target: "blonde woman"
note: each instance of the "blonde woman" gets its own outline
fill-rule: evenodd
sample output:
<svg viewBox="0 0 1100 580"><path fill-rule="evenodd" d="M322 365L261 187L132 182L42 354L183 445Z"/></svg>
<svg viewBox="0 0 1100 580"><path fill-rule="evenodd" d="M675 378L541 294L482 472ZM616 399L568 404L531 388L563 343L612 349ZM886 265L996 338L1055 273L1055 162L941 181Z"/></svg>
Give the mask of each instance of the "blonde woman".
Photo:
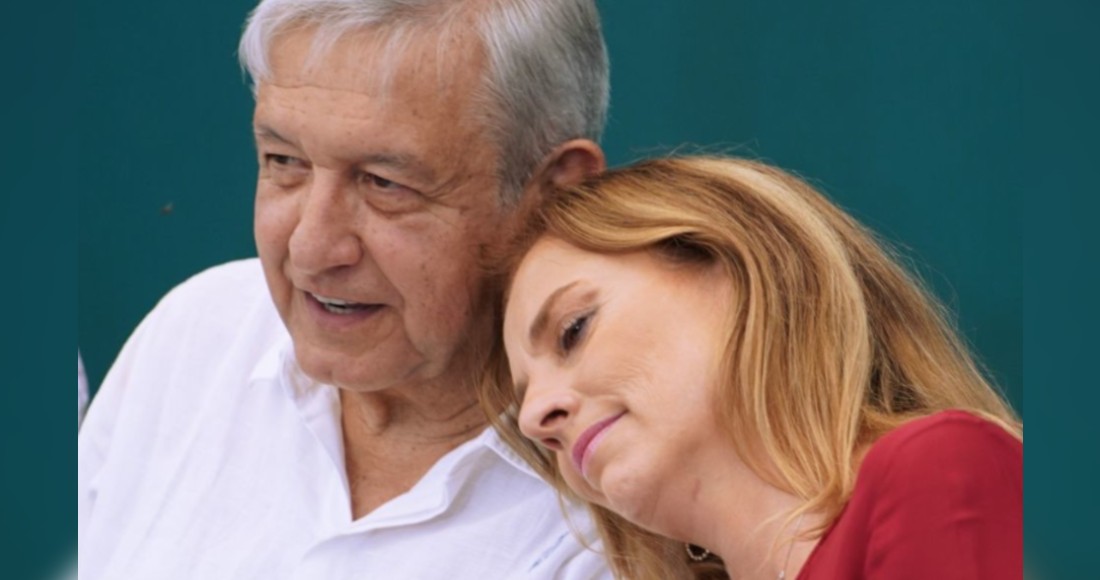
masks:
<svg viewBox="0 0 1100 580"><path fill-rule="evenodd" d="M1019 578L1022 570L1022 424L982 374L938 305L866 230L805 183L779 170L756 162L725 158L682 158L650 161L606 174L551 198L537 211L504 263L502 333L482 394L484 405L514 446L558 488L588 502L600 525L609 559L622 578Z"/></svg>

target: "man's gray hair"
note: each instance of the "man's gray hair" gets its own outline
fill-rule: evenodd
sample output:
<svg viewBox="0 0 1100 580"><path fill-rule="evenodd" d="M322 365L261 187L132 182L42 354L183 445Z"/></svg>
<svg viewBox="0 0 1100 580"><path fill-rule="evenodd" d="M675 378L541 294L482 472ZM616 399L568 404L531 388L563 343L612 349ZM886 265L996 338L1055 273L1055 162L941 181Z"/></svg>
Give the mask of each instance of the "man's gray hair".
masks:
<svg viewBox="0 0 1100 580"><path fill-rule="evenodd" d="M450 0L262 0L250 15L239 45L240 62L255 84L270 78L269 56L273 40L280 34L305 26L315 27L314 51L325 50L346 33L376 27L397 36L414 25L446 24L459 9L473 9L488 62L479 93L472 96L499 154L498 173L503 203L518 202L523 186L542 159L558 145L575 137L598 141L605 123L609 97L609 64L594 0L481 0L473 2Z"/></svg>

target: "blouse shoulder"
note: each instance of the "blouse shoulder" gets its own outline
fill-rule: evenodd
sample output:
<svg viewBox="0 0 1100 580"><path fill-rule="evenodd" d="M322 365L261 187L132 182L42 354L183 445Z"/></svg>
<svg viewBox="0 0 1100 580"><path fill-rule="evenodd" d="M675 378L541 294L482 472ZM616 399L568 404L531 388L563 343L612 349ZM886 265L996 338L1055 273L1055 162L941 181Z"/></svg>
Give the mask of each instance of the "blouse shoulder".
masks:
<svg viewBox="0 0 1100 580"><path fill-rule="evenodd" d="M818 545L799 578L856 578L902 580L965 580L975 578L1020 578L1022 567L1023 442L996 424L963 411L945 411L908 422L878 439L865 454L849 503Z"/></svg>
<svg viewBox="0 0 1100 580"><path fill-rule="evenodd" d="M1022 489L1022 464L1023 446L1021 441L998 425L970 413L952 410L946 411L911 421L881 437L868 452L861 468L861 476L876 474L885 479L890 479L892 485L901 484L906 487L923 482L930 484L938 481L955 486L967 479L991 479L1001 486L1009 480L1019 479ZM953 477L927 478L929 472Z"/></svg>
<svg viewBox="0 0 1100 580"><path fill-rule="evenodd" d="M856 487L863 487L868 541L863 578L915 579L1019 578L1022 562L1023 442L996 424L963 411L948 411L912 421L890 432L872 446L861 467Z"/></svg>

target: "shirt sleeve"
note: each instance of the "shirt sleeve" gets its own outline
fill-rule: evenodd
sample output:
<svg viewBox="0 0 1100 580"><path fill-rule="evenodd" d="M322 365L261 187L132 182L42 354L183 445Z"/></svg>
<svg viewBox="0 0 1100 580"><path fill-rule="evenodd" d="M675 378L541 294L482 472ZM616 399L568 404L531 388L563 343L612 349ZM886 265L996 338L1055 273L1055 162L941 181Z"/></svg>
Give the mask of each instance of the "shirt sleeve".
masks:
<svg viewBox="0 0 1100 580"><path fill-rule="evenodd" d="M125 347L101 386L93 403L87 410L79 429L77 446L78 452L77 488L78 500L78 545L85 545L85 535L95 504L95 494L92 488L92 482L100 471L107 457L118 413L123 400L124 381L126 362L130 357Z"/></svg>
<svg viewBox="0 0 1100 580"><path fill-rule="evenodd" d="M86 372L78 349L78 431L83 419L89 396L89 390Z"/></svg>
<svg viewBox="0 0 1100 580"><path fill-rule="evenodd" d="M101 479L108 463L113 442L121 426L120 418L126 414L126 408L132 405L134 386L130 384L134 368L145 354L147 338L158 324L157 310L153 310L140 324L126 342L89 405L78 433L77 451L78 455L77 485L78 501L78 546L86 546L85 538L96 504L96 482Z"/></svg>
<svg viewBox="0 0 1100 580"><path fill-rule="evenodd" d="M580 549L559 568L552 578L563 580L613 580L614 577L607 562L597 547Z"/></svg>
<svg viewBox="0 0 1100 580"><path fill-rule="evenodd" d="M615 580L604 554L603 546L586 512L574 505L566 519L573 523L561 530L560 534L544 552L533 556L534 560L526 575L527 580Z"/></svg>
<svg viewBox="0 0 1100 580"><path fill-rule="evenodd" d="M553 550L553 554L544 556L528 572L528 579L533 580L614 580L615 577L604 558L602 546L597 542L591 547L585 546L569 531L563 538L559 546Z"/></svg>
<svg viewBox="0 0 1100 580"><path fill-rule="evenodd" d="M908 580L927 579L1022 578L1022 536L1023 466L1022 443L997 426L974 416L954 412L945 419L913 433L873 459L881 473L879 500L873 513L865 577L872 579Z"/></svg>

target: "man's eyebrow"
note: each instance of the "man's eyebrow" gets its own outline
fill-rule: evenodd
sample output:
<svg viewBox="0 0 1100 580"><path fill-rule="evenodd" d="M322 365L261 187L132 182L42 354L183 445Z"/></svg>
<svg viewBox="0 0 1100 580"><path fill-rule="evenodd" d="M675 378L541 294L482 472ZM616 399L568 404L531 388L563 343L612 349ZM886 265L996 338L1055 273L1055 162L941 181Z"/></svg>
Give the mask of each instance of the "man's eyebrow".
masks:
<svg viewBox="0 0 1100 580"><path fill-rule="evenodd" d="M549 320L549 314L555 304L565 292L577 285L579 281L574 282L558 288L547 297L535 318L529 330L529 341L533 344L538 336L544 332Z"/></svg>
<svg viewBox="0 0 1100 580"><path fill-rule="evenodd" d="M270 140L277 141L290 146L297 146L294 142L288 138L285 137L271 127L264 125L256 125L253 132L256 140Z"/></svg>

